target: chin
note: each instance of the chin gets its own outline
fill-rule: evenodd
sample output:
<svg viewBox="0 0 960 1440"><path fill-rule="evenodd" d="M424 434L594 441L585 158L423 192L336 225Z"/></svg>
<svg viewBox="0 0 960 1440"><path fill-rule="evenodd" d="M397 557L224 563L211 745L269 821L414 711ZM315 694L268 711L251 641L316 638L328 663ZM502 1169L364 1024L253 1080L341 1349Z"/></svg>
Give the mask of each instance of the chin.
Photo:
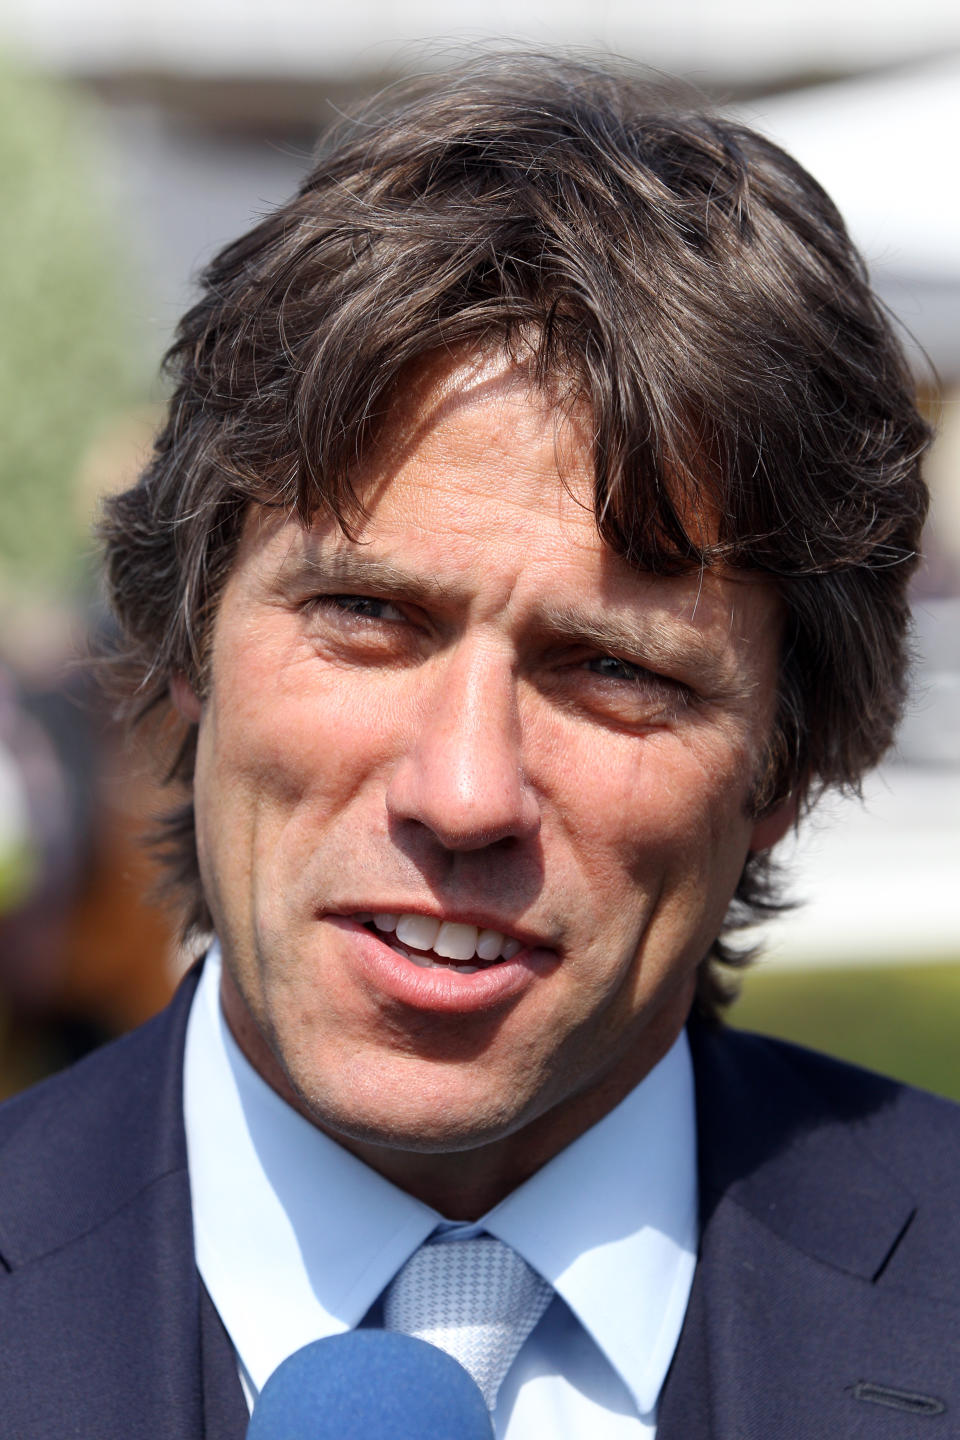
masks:
<svg viewBox="0 0 960 1440"><path fill-rule="evenodd" d="M413 1104L398 1106L394 1098L386 1105L383 1092L363 1104L359 1095L351 1095L349 1104L332 1102L328 1094L301 1094L301 1108L320 1129L346 1146L367 1146L408 1153L439 1154L464 1152L495 1143L521 1127L523 1122L513 1107L479 1106L474 1098L458 1103L441 1095L429 1101L421 1094Z"/></svg>

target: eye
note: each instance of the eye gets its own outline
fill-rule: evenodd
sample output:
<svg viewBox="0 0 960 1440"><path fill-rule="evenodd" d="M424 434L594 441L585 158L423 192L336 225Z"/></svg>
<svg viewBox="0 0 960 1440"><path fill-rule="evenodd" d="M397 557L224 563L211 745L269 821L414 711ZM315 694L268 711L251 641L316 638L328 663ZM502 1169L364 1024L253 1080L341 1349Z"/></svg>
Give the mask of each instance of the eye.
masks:
<svg viewBox="0 0 960 1440"><path fill-rule="evenodd" d="M610 655L601 655L593 658L587 662L587 667L594 673L606 678L635 684L642 681L646 682L662 677L656 677L649 671L639 666Z"/></svg>
<svg viewBox="0 0 960 1440"><path fill-rule="evenodd" d="M301 605L305 638L322 653L343 663L374 664L393 664L415 660L422 652L425 636L423 620L416 607L406 606L383 597L361 593L313 593Z"/></svg>
<svg viewBox="0 0 960 1440"><path fill-rule="evenodd" d="M612 655L601 655L593 657L586 661L586 668L604 679L621 682L632 687L646 692L667 690L675 692L689 693L688 687L673 677Z"/></svg>
<svg viewBox="0 0 960 1440"><path fill-rule="evenodd" d="M613 720L628 724L647 724L665 722L677 717L693 698L690 688L677 678L607 653L585 658L581 671L592 677L584 694L587 706Z"/></svg>
<svg viewBox="0 0 960 1440"><path fill-rule="evenodd" d="M347 616L391 623L403 622L406 618L401 610L390 601L373 596L346 594L318 596L315 602L318 606L340 612Z"/></svg>

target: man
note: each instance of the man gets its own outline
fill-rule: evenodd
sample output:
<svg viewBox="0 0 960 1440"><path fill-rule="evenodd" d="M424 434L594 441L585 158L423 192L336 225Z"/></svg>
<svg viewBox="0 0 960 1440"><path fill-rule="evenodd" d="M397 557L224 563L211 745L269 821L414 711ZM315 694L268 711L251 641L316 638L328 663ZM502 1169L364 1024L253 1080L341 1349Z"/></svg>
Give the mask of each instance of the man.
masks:
<svg viewBox="0 0 960 1440"><path fill-rule="evenodd" d="M409 1327L407 1278L425 1267L473 1313L460 1262L509 1270L526 1297L501 1370L478 1373L499 1435L745 1437L956 1433L958 1117L949 1105L791 1048L722 1030L734 926L776 902L767 852L826 785L852 786L889 744L904 692L906 598L926 503L917 463L927 441L899 351L831 202L785 154L679 93L578 61L513 58L475 64L331 141L297 196L215 260L171 354L171 410L147 474L106 512L107 559L133 713L160 713L186 800L167 831L167 859L207 953L164 1017L6 1111L0 1201L5 1435L240 1436L261 1386L283 1357L312 1339L359 1325Z"/></svg>

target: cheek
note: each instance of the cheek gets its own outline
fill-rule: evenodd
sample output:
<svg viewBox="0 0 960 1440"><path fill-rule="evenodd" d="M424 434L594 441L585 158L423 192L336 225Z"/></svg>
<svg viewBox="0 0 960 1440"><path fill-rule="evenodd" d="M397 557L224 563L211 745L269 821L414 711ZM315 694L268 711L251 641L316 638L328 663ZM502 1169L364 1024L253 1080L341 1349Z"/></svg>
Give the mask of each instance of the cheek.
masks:
<svg viewBox="0 0 960 1440"><path fill-rule="evenodd" d="M395 748L396 723L373 686L345 685L338 674L313 663L261 676L246 676L244 685L219 685L206 708L199 738L195 791L201 872L219 930L232 935L235 948L243 949L236 927L251 931L263 943L283 934L291 922L308 924L317 896L324 892L324 877L337 873L347 847L356 866L368 865L367 855L385 844L386 812L383 798Z"/></svg>
<svg viewBox="0 0 960 1440"><path fill-rule="evenodd" d="M746 824L745 804L747 792L743 757L731 748L702 745L665 730L638 736L608 734L581 746L555 744L553 754L561 758L549 788L557 813L562 816L575 844L586 853L631 873L653 862L663 865L680 856L693 862L701 851L705 857L733 831Z"/></svg>
<svg viewBox="0 0 960 1440"><path fill-rule="evenodd" d="M556 807L579 866L597 923L623 926L625 944L629 944L629 926L645 927L642 944L668 955L676 945L707 946L721 923L742 869L752 826L746 814L749 766L742 746L715 743L700 744L663 730L641 737L609 736L601 752L582 756L579 771L567 775L566 800Z"/></svg>
<svg viewBox="0 0 960 1440"><path fill-rule="evenodd" d="M224 688L218 696L217 717L211 740L222 790L232 790L235 800L251 803L261 810L282 813L306 803L320 819L327 804L337 804L388 758L394 747L396 719L380 685L346 683L346 677L313 659L252 675L243 690Z"/></svg>

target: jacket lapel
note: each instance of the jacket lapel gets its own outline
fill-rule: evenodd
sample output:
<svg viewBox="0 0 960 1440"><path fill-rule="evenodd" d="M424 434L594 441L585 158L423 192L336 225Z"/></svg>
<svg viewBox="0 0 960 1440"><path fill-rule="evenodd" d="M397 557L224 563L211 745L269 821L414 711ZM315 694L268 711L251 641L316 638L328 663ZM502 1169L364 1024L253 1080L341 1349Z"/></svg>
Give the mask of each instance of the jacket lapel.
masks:
<svg viewBox="0 0 960 1440"><path fill-rule="evenodd" d="M201 1282L200 1291L200 1318L203 1388L204 1440L244 1440L249 1418L246 1400L239 1382L236 1353L207 1291Z"/></svg>
<svg viewBox="0 0 960 1440"><path fill-rule="evenodd" d="M921 1437L960 1416L960 1317L955 1306L931 1297L920 1273L907 1288L884 1280L913 1222L916 1200L881 1161L883 1130L902 1090L893 1083L748 1036L691 1030L697 1082L702 1232L698 1271L681 1341L661 1401L659 1440L768 1440L774 1436L819 1440L825 1435Z"/></svg>

